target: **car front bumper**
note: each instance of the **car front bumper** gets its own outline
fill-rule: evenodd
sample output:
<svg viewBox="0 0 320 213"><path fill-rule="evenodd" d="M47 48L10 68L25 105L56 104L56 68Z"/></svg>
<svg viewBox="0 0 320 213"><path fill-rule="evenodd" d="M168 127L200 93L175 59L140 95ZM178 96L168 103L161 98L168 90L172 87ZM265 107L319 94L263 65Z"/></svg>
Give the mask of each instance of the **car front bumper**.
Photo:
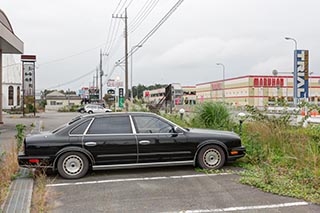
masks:
<svg viewBox="0 0 320 213"><path fill-rule="evenodd" d="M231 148L233 149L229 150L228 157L228 161L233 161L244 156L245 156L246 148L243 146L239 147Z"/></svg>

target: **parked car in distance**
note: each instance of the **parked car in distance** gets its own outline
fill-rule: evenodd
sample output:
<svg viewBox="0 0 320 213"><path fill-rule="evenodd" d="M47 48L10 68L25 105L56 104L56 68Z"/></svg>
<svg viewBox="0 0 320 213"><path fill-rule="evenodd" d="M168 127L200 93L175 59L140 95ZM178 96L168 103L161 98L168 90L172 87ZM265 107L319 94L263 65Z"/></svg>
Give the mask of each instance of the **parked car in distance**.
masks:
<svg viewBox="0 0 320 213"><path fill-rule="evenodd" d="M85 109L84 106L82 106L78 108L77 111L77 112L81 113L85 113Z"/></svg>
<svg viewBox="0 0 320 213"><path fill-rule="evenodd" d="M84 107L84 111L90 114L95 113L99 113L112 112L112 110L107 108L102 107L104 106L98 105L88 104L90 105L87 105Z"/></svg>
<svg viewBox="0 0 320 213"><path fill-rule="evenodd" d="M27 167L43 167L55 170L63 177L69 179L81 178L90 170L160 166L187 165L191 165L198 166L205 169L219 169L228 161L233 161L245 155L245 147L242 146L240 137L236 133L225 131L219 131L207 129L189 129L183 128L162 117L152 113L138 112L131 112L129 113L109 113L78 116L68 123L51 132L35 135L27 136L24 140L24 154L18 156L20 166Z"/></svg>

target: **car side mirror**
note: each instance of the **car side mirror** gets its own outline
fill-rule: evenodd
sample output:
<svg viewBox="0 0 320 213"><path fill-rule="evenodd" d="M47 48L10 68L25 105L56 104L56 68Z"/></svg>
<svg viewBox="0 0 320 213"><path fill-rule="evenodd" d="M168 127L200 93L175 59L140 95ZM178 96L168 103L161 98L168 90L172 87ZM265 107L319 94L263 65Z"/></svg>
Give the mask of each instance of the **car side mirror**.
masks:
<svg viewBox="0 0 320 213"><path fill-rule="evenodd" d="M174 137L178 136L179 128L176 126L172 127L172 131L171 129L172 133L172 137Z"/></svg>

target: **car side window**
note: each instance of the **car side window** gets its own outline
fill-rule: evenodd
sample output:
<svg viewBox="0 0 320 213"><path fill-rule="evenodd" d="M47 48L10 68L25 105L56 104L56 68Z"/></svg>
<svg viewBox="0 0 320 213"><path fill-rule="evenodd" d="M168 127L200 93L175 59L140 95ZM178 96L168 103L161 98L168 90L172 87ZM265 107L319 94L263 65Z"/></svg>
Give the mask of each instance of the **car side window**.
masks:
<svg viewBox="0 0 320 213"><path fill-rule="evenodd" d="M87 133L88 134L125 134L132 133L132 131L130 121L128 116L109 116L111 117L107 117L95 118Z"/></svg>
<svg viewBox="0 0 320 213"><path fill-rule="evenodd" d="M84 132L91 121L91 119L90 119L86 121L81 124L75 128L69 133L71 134L84 134Z"/></svg>
<svg viewBox="0 0 320 213"><path fill-rule="evenodd" d="M135 123L136 127L138 133L171 133L172 131L172 126L168 123L164 121L163 121L156 117L146 116L134 116Z"/></svg>

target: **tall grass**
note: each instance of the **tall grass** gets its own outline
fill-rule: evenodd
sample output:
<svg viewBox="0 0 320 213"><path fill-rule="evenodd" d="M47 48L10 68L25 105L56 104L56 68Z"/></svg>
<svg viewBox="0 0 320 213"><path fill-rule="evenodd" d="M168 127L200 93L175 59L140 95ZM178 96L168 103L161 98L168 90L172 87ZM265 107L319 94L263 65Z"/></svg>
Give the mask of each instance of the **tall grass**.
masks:
<svg viewBox="0 0 320 213"><path fill-rule="evenodd" d="M243 137L243 142L247 150L245 161L252 165L249 171L245 172L242 181L244 183L250 184L271 192L305 199L309 201L320 203L320 184L319 180L320 174L320 127L311 127L306 129L299 127L290 126L286 115L275 118L276 117L262 118L254 115L253 120L245 125Z"/></svg>
<svg viewBox="0 0 320 213"><path fill-rule="evenodd" d="M8 189L12 179L16 176L14 176L18 170L19 168L17 160L17 148L14 144L10 146L5 149L9 151L3 152L0 156L0 207L3 202L8 192Z"/></svg>

